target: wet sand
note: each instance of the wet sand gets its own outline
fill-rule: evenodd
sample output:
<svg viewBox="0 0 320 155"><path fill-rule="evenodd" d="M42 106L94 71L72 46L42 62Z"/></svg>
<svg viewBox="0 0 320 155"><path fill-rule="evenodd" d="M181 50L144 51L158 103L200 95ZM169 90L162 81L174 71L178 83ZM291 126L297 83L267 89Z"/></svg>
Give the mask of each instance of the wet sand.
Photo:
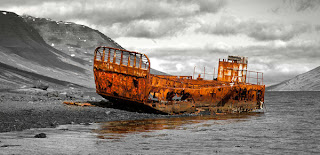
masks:
<svg viewBox="0 0 320 155"><path fill-rule="evenodd" d="M26 90L10 91L7 90L0 92L0 132L20 131L32 128L53 128L59 125L70 124L84 124L104 122L120 120L132 120L148 118L157 118L168 117L170 116L164 115L145 113L142 108L140 110L135 107L131 107L124 105L114 105L100 97L93 92L85 93L78 91L54 91L56 90L43 91L35 89L24 89ZM80 106L63 104L63 101L77 101L89 103L94 106Z"/></svg>

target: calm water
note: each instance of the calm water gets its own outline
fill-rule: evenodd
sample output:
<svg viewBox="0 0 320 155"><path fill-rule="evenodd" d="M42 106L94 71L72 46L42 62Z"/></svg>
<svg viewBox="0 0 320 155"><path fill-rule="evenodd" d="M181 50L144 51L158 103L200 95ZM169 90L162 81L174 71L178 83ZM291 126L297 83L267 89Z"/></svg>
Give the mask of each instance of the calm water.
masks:
<svg viewBox="0 0 320 155"><path fill-rule="evenodd" d="M12 133L0 134L1 140L6 141L17 147L8 147L5 149L0 148L0 152L9 153L57 153L76 154L81 153L86 154L90 153L97 154L320 154L320 92L267 92L265 102L267 106L264 113L237 114L229 115L198 117L191 117L149 120L111 122L86 126L77 125L61 126L57 129L42 129L49 135L48 138L39 140L22 136L35 132L34 130L29 130L22 132L18 141L8 139L18 133Z"/></svg>

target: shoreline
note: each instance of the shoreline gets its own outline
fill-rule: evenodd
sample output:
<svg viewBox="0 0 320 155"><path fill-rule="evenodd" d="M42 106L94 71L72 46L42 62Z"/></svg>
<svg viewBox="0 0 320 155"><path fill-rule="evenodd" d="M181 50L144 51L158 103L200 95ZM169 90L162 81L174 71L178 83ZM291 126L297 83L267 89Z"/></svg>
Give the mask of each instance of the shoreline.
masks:
<svg viewBox="0 0 320 155"><path fill-rule="evenodd" d="M82 93L68 92L46 91L42 91L34 89L15 92L0 92L0 132L22 131L22 130L34 128L54 128L59 125L74 124L79 124L100 123L112 121L145 119L150 118L156 118L173 117L175 116L155 114L142 112L135 107L127 107L127 105L114 105L101 97L92 93L88 96ZM94 106L83 106L69 105L62 103L67 100L68 101L87 102L92 104Z"/></svg>

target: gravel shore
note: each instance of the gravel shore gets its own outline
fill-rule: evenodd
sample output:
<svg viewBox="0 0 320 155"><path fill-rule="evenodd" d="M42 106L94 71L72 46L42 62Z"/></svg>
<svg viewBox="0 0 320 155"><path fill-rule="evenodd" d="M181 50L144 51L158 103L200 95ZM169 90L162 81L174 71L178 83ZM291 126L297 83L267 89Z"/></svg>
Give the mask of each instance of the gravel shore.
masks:
<svg viewBox="0 0 320 155"><path fill-rule="evenodd" d="M65 124L83 124L104 122L120 120L131 120L149 118L171 117L172 116L148 113L144 113L141 109L127 107L126 105L114 105L100 97L93 92L89 93L84 93L80 91L74 91L65 90L67 91L59 90L61 91L49 90L45 91L36 89L23 89L19 90L2 90L0 93L0 132L19 131L32 128L50 128ZM62 103L67 100L68 101L77 101L89 103L93 106L83 106L69 105Z"/></svg>

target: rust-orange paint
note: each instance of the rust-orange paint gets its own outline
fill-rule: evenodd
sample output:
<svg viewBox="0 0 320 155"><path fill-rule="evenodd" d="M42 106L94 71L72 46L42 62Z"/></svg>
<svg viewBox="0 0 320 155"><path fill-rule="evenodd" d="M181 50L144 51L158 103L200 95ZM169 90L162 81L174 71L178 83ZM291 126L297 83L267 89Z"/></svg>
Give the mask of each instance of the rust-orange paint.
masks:
<svg viewBox="0 0 320 155"><path fill-rule="evenodd" d="M226 60L219 61L218 75L217 80L205 80L202 78L192 79L192 76L182 76L158 75L150 74L150 60L145 54L119 49L108 47L99 47L95 49L94 64L94 73L97 93L112 102L129 102L143 104L165 113L172 114L193 113L197 114L202 113L227 113L249 111L260 109L264 101L265 86L263 84L263 74L260 72L254 72L250 71L250 75L256 74L255 83L253 84L249 83L249 71L247 71L247 58L243 57L230 57Z"/></svg>

